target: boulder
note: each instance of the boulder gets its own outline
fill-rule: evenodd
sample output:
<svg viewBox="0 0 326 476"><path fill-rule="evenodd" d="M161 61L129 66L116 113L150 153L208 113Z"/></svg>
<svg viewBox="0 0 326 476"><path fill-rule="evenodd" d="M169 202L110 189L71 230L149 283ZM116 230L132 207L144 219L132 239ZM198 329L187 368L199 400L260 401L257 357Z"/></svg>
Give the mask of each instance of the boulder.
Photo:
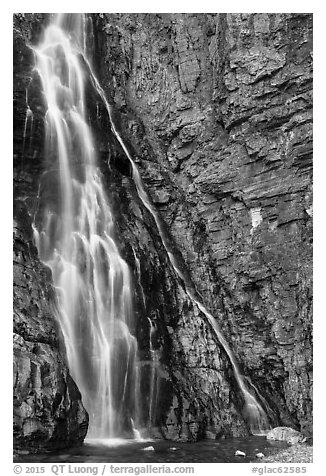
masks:
<svg viewBox="0 0 326 476"><path fill-rule="evenodd" d="M306 439L300 432L294 429L287 427L276 427L269 431L266 436L267 440L271 440L284 441L287 443L293 445L291 444L303 443Z"/></svg>

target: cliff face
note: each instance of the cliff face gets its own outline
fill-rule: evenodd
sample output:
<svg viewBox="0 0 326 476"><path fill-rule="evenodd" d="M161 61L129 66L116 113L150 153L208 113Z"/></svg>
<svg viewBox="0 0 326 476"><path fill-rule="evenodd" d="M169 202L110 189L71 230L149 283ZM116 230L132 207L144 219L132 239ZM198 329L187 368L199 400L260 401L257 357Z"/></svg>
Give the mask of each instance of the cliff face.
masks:
<svg viewBox="0 0 326 476"><path fill-rule="evenodd" d="M311 99L312 79L311 64L312 20L310 15L272 14L93 14L94 68L109 99L115 106L115 119L120 132L137 164L147 190L167 229L176 253L207 306L214 315L239 362L243 374L248 376L260 395L273 425L290 425L310 435L312 427L311 284L312 225L311 158ZM141 366L142 415L149 414L149 396L152 390L155 403L151 418L152 432L169 438L185 440L245 435L248 431L242 412L243 403L228 358L204 317L191 303L166 254L153 218L139 200L125 155L111 133L105 108L89 86L89 116L97 140L103 176L116 219L116 233L122 255L130 265L134 279L134 299ZM32 241L30 224L39 206L38 197L46 167L43 155L43 106L38 77L31 74L33 59L25 41L35 42L44 20L43 16L17 18L15 96L15 159L14 163L16 218L24 242ZM34 254L32 266L38 275L43 272L33 245L28 243ZM57 361L64 380L68 382L66 367L57 353L52 358ZM37 335L37 323L28 317L29 311L26 316L33 335ZM26 121L28 106L33 113L33 123ZM79 407L77 391L75 408ZM150 375L154 375L154 390Z"/></svg>
<svg viewBox="0 0 326 476"><path fill-rule="evenodd" d="M270 412L284 423L311 433L312 364L311 349L312 292L311 288L312 270L312 19L311 15L291 14L109 14L95 18L101 80L120 112L121 133L130 143L133 154L138 157L141 173L153 201L164 220L191 273L193 280L216 317L242 366L244 374L249 376L270 405ZM178 323L177 328L184 339L183 351L189 368L191 361L187 356L193 351L197 370L208 371L197 342L193 350L186 336L196 339L189 327L182 329Z"/></svg>
<svg viewBox="0 0 326 476"><path fill-rule="evenodd" d="M14 318L13 333L14 369L13 374L14 446L15 450L28 449L32 451L62 448L83 442L88 426L88 416L82 404L80 393L67 368L63 338L57 324L56 309L56 299L50 270L42 265L38 257L37 250L33 244L31 223L36 209L39 177L42 170L41 163L43 159L43 118L39 90L37 81L28 89L32 82L33 53L26 45L38 30L42 15L15 16L14 45L14 234L14 265L13 269L14 285ZM27 94L31 94L31 103ZM33 113L28 113L28 106Z"/></svg>

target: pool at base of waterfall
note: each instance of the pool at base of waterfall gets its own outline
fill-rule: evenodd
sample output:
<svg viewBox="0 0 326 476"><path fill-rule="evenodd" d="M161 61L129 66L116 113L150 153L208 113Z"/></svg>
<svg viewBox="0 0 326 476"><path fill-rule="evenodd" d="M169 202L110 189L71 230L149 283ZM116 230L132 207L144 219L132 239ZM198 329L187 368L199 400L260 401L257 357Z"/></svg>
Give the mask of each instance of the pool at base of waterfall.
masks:
<svg viewBox="0 0 326 476"><path fill-rule="evenodd" d="M138 463L233 463L247 463L257 461L256 454L261 453L267 456L272 450L285 448L289 446L283 442L268 441L264 436L252 436L245 438L234 438L215 440L208 440L192 443L180 443L175 441L157 440L126 440L120 439L104 440L87 440L80 446L51 453L29 454L15 454L14 462L61 463ZM247 456L235 456L236 451L242 451Z"/></svg>

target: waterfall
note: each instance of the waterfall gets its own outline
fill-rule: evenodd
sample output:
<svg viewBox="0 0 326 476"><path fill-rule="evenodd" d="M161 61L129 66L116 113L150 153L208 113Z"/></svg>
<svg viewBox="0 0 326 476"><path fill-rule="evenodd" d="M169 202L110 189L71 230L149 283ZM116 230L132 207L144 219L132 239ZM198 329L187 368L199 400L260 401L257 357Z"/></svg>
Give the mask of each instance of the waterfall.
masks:
<svg viewBox="0 0 326 476"><path fill-rule="evenodd" d="M169 240L164 230L160 217L152 204L148 194L145 189L140 175L138 169L116 127L113 119L112 108L108 102L104 92L89 63L88 64L89 70L95 87L105 106L110 120L112 130L123 150L131 165L132 171L132 177L135 184L138 195L143 204L151 214L156 224L160 236L172 266L176 274L185 286L186 293L192 302L205 316L218 340L228 357L232 367L236 381L245 403L243 414L248 422L250 429L253 434L265 434L270 427L267 415L255 396L249 389L244 379L249 380L241 374L236 358L220 329L219 325L214 317L208 310L199 297L199 293L195 289L192 283L190 284L181 268L175 255Z"/></svg>
<svg viewBox="0 0 326 476"><path fill-rule="evenodd" d="M33 224L34 236L41 260L52 270L53 280L58 296L59 318L65 341L69 366L72 375L80 388L84 404L90 416L89 436L93 438L124 436L126 431L139 437L135 425L138 421L140 380L133 308L131 275L128 266L119 253L114 232L114 222L108 198L105 194L98 166L93 136L86 120L85 89L85 72L79 60L82 55L95 88L102 99L109 116L112 130L130 162L132 170L132 176L140 199L154 219L163 244L175 273L182 282L189 299L204 315L228 357L245 403L244 413L253 433L261 433L269 427L266 414L242 376L235 357L212 314L206 308L194 287L189 281L178 262L160 219L145 189L139 172L113 121L112 110L87 58L87 36L85 32L85 14L56 14L45 31L43 40L34 48L36 59L35 67L41 79L47 110L45 118L46 132L45 158L49 165L48 186L43 186L43 206ZM150 394L149 419L153 418L155 394L154 390L156 358L152 352L153 357ZM152 350L153 327L150 321L150 345Z"/></svg>
<svg viewBox="0 0 326 476"><path fill-rule="evenodd" d="M136 393L137 385L137 343L134 333L134 320L131 279L129 268L119 253L114 233L114 222L109 202L104 190L98 166L93 136L86 120L85 89L85 75L79 60L81 54L86 55L85 19L83 14L58 14L53 16L44 33L43 39L34 49L36 60L35 68L41 80L47 110L45 118L46 134L45 156L48 164L48 182L43 188L43 206L33 224L34 236L41 260L51 269L58 300L58 312L65 343L70 372L77 383L90 418L89 436L93 438L109 438L130 433L138 434L133 422L137 422Z"/></svg>
<svg viewBox="0 0 326 476"><path fill-rule="evenodd" d="M156 411L157 405L157 401L159 389L159 379L158 375L159 359L159 351L155 350L153 345L154 335L156 330L152 321L148 316L149 328L150 326L149 340L150 364L149 394L149 404L148 406L149 410L149 414L148 419L149 425L155 424Z"/></svg>

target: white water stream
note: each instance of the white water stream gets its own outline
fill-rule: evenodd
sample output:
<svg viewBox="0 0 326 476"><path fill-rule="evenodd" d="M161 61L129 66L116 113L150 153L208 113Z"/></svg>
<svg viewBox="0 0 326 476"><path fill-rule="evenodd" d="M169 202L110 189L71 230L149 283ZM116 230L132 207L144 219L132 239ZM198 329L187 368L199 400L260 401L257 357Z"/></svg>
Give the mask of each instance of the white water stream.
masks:
<svg viewBox="0 0 326 476"><path fill-rule="evenodd" d="M89 437L118 437L128 425L137 420L135 413L135 399L137 355L137 342L131 330L134 326L130 272L126 263L120 255L114 236L114 224L109 202L106 196L99 171L93 137L85 117L85 77L79 61L79 54L85 51L84 15L73 15L57 14L45 30L43 41L34 49L36 56L36 68L41 79L47 108L46 117L46 154L53 162L58 184L57 203L50 203L43 213L43 220L34 227L35 240L42 260L51 268L54 282L58 294L60 323L63 331L70 371L78 385L83 397L83 402L90 416Z"/></svg>

